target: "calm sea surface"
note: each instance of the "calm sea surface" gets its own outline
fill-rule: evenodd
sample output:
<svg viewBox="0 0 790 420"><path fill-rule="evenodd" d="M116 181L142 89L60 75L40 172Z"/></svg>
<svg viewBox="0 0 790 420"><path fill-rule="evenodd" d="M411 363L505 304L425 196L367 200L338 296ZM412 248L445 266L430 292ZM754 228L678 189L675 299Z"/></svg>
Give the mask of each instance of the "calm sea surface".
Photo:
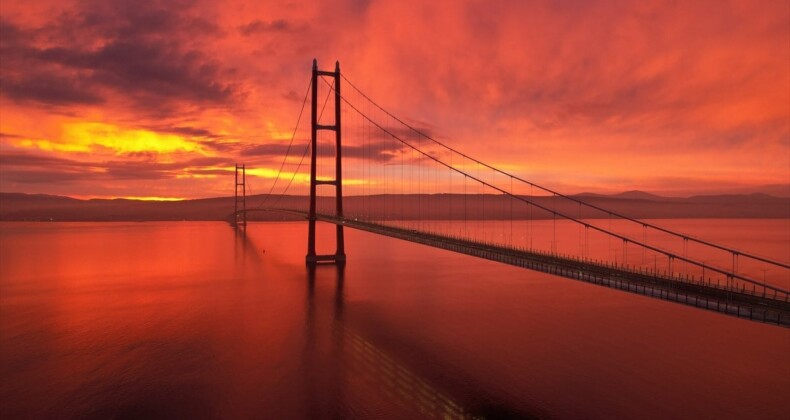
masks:
<svg viewBox="0 0 790 420"><path fill-rule="evenodd" d="M410 243L346 229L348 261L344 270L324 265L311 273L304 265L307 223L251 223L244 237L224 223L0 223L0 418L328 418L533 417L556 418L785 418L790 410L790 331ZM788 253L790 232L787 220L676 221L662 223L683 230L692 225L698 236L729 242L780 258ZM318 236L329 237L334 227L322 226Z"/></svg>

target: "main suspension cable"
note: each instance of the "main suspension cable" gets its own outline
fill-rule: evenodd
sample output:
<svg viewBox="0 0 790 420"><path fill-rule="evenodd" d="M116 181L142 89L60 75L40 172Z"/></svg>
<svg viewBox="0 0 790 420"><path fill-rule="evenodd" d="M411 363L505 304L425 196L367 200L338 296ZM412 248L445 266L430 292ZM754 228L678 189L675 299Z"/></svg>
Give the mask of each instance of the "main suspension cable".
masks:
<svg viewBox="0 0 790 420"><path fill-rule="evenodd" d="M580 204L585 206L634 223L647 227L700 244L722 250L727 252L756 260L773 265L785 268L790 270L790 265L782 262L721 245L675 231L616 212L558 192L534 183L513 174L506 172L481 161L471 157L444 143L437 140L420 130L405 122L385 109L369 97L363 92L343 74L341 72L341 77L354 89L377 108L409 129L454 153L458 154L503 175L509 176L521 182L537 188L543 191Z"/></svg>
<svg viewBox="0 0 790 420"><path fill-rule="evenodd" d="M306 104L312 84L312 79L308 84L308 85L296 123L285 155L276 175L268 192L264 197L262 201L255 209L259 209L267 202L273 191L279 179L292 147Z"/></svg>

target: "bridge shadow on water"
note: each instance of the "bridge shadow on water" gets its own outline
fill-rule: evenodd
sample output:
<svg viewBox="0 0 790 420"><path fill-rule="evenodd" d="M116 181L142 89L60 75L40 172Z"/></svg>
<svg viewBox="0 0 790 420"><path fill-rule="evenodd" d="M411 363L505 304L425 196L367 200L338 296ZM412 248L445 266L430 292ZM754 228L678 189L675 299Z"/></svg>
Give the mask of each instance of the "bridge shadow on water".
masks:
<svg viewBox="0 0 790 420"><path fill-rule="evenodd" d="M257 246L247 234L246 229L234 229L235 236L234 239L234 257L236 265L246 266L249 264L256 268L261 268L263 261L263 255L258 250ZM265 249L261 252L265 255Z"/></svg>
<svg viewBox="0 0 790 420"><path fill-rule="evenodd" d="M354 305L345 301L344 288L346 270L345 265L331 265L307 266L305 345L303 352L305 400L307 418L389 417L404 418L506 418L546 418L545 413L516 406L505 397L494 394L473 378L447 364L440 356L422 347L427 344L412 342L404 332L390 331L382 324L360 328L347 321L349 311L354 312ZM376 331L363 331L369 327Z"/></svg>

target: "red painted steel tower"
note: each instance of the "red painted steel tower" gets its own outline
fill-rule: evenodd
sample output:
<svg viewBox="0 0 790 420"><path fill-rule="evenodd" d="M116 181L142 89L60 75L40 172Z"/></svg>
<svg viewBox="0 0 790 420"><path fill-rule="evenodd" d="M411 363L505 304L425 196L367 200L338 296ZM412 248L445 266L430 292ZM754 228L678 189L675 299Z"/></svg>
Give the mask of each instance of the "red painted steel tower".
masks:
<svg viewBox="0 0 790 420"><path fill-rule="evenodd" d="M235 191L234 195L235 199L233 222L234 226L238 227L240 226L246 229L247 222L246 201L246 171L245 164L238 164L237 162L235 169Z"/></svg>
<svg viewBox="0 0 790 420"><path fill-rule="evenodd" d="M316 186L321 185L335 185L336 213L337 217L343 218L341 137L340 82L340 73L339 62L336 62L335 72L318 70L317 62L314 58L312 71L311 130L311 164L310 187L310 205L308 219L309 226L308 241L308 251L306 257L306 263L311 266L321 262L344 264L346 260L344 248L344 236L342 224L336 225L336 254L324 255L317 255L315 243L316 233ZM334 131L336 136L335 180L317 180L317 157L318 153L317 140L319 130ZM318 77L334 77L335 125L319 125L317 113L317 87Z"/></svg>

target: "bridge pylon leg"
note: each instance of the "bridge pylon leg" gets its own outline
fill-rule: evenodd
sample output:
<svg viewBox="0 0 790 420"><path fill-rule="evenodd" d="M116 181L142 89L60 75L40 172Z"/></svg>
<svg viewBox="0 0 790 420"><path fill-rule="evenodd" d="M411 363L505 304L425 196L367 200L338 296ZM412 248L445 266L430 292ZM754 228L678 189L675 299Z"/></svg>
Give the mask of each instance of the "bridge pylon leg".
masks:
<svg viewBox="0 0 790 420"><path fill-rule="evenodd" d="M239 164L237 163L235 167L235 181L234 204L234 210L232 222L235 227L246 229L247 222L246 201L246 169L245 164Z"/></svg>
<svg viewBox="0 0 790 420"><path fill-rule="evenodd" d="M344 235L342 223L336 225L336 253L327 255L317 255L315 246L317 213L316 212L316 191L318 185L335 185L336 217L342 220L343 216L342 176L341 121L340 70L338 61L333 72L318 70L317 62L314 58L312 67L311 120L311 147L310 204L308 216L308 248L306 259L307 265L314 265L323 262L327 263L344 264L346 260L344 245ZM334 131L336 141L335 180L317 180L318 130ZM318 77L334 77L334 85L335 119L334 125L319 125L317 111L318 102L317 87Z"/></svg>

